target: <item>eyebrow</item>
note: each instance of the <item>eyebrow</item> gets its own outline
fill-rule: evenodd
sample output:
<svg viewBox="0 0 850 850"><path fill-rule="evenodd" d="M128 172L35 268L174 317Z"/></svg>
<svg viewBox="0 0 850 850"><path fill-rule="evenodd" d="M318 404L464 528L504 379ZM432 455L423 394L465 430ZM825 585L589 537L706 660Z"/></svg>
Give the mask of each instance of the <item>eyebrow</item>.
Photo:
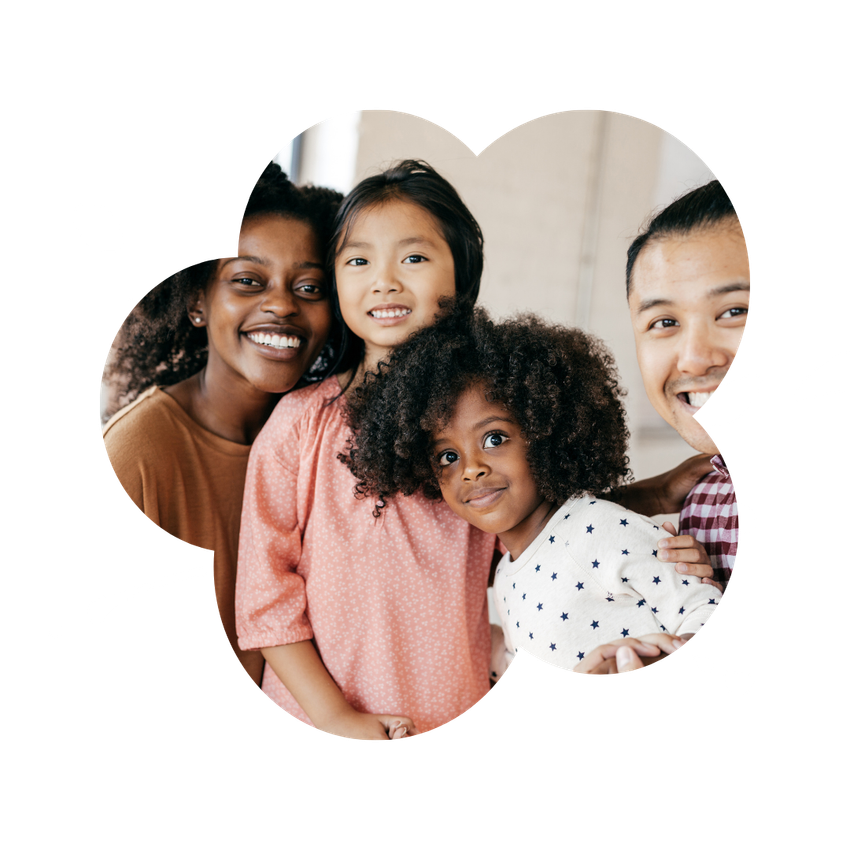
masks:
<svg viewBox="0 0 850 850"><path fill-rule="evenodd" d="M517 424L514 419L507 417L491 416L473 425L471 430L476 431L494 422L505 422L511 424ZM440 438L431 442L432 448L435 448L442 443L449 442L448 438Z"/></svg>
<svg viewBox="0 0 850 850"><path fill-rule="evenodd" d="M254 263L263 266L269 265L268 261L260 257L249 255L244 255L225 260L222 266L222 270L232 263L241 261ZM298 269L318 269L323 270L324 266L320 263L305 261L306 262L295 263L292 267Z"/></svg>
<svg viewBox="0 0 850 850"><path fill-rule="evenodd" d="M400 240L396 243L398 247L404 247L413 244L422 244L430 246L435 244L425 236L414 236ZM343 249L354 248L359 249L373 247L372 243L366 242L360 242L350 241L344 244Z"/></svg>
<svg viewBox="0 0 850 850"><path fill-rule="evenodd" d="M711 289L705 295L706 298L712 298L721 295L741 291L750 292L750 284L742 282L734 282ZM638 309L638 314L659 306L670 306L675 303L672 299L661 298L641 300Z"/></svg>

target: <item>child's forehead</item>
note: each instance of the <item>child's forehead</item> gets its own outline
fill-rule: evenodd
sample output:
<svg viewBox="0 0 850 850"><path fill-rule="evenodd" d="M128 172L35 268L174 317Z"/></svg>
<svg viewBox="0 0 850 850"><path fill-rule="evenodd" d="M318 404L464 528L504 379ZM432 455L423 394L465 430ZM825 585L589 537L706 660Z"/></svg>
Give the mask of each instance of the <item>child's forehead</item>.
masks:
<svg viewBox="0 0 850 850"><path fill-rule="evenodd" d="M494 422L516 423L515 419L502 401L498 399L492 386L483 380L476 380L464 388L456 397L447 414L438 421L432 434L432 439L436 441L443 435L457 430L468 431L487 427Z"/></svg>

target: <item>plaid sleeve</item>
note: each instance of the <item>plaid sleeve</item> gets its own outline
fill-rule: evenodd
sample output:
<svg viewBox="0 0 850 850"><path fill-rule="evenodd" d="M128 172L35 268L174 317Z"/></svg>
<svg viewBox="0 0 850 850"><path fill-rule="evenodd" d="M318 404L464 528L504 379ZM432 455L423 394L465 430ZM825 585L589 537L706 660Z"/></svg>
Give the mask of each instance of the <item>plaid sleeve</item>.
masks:
<svg viewBox="0 0 850 850"><path fill-rule="evenodd" d="M680 518L679 534L690 534L705 547L715 572L715 578L724 585L729 581L737 552L738 532L738 512L734 486L727 470L718 470L703 478L692 490L685 501Z"/></svg>

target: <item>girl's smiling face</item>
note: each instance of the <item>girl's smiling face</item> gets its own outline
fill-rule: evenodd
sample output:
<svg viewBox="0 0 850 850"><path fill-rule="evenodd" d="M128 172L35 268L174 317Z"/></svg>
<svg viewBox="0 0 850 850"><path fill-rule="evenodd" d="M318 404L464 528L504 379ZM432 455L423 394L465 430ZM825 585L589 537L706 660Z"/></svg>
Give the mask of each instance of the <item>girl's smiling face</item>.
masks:
<svg viewBox="0 0 850 850"><path fill-rule="evenodd" d="M364 210L353 223L335 261L335 273L338 297L343 318L352 332L365 341L365 367L373 366L413 332L432 323L439 309L439 299L455 296L455 267L453 255L434 217L418 205L405 200L395 199Z"/></svg>
<svg viewBox="0 0 850 850"><path fill-rule="evenodd" d="M432 453L442 497L454 512L481 530L497 534L515 560L531 542L556 508L539 494L527 462L527 445L518 424L504 406L488 399L484 384L476 383L466 389L458 399L452 418L443 429L432 436Z"/></svg>
<svg viewBox="0 0 850 850"><path fill-rule="evenodd" d="M331 325L331 310L321 251L313 228L307 223L274 214L254 216L243 223L238 246L239 257L220 260L210 282L189 311L193 321L198 327L206 326L209 343L207 380L214 380L236 391L245 386L275 395L289 391L314 361L327 340Z"/></svg>

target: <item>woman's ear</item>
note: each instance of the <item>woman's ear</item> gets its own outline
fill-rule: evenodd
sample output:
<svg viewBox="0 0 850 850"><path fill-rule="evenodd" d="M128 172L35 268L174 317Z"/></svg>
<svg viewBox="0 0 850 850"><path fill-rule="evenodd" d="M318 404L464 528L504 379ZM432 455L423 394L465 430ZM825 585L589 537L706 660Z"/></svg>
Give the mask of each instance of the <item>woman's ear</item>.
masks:
<svg viewBox="0 0 850 850"><path fill-rule="evenodd" d="M190 320L195 327L205 327L207 323L205 308L205 294L203 290L199 290L193 299L188 303L187 310Z"/></svg>

